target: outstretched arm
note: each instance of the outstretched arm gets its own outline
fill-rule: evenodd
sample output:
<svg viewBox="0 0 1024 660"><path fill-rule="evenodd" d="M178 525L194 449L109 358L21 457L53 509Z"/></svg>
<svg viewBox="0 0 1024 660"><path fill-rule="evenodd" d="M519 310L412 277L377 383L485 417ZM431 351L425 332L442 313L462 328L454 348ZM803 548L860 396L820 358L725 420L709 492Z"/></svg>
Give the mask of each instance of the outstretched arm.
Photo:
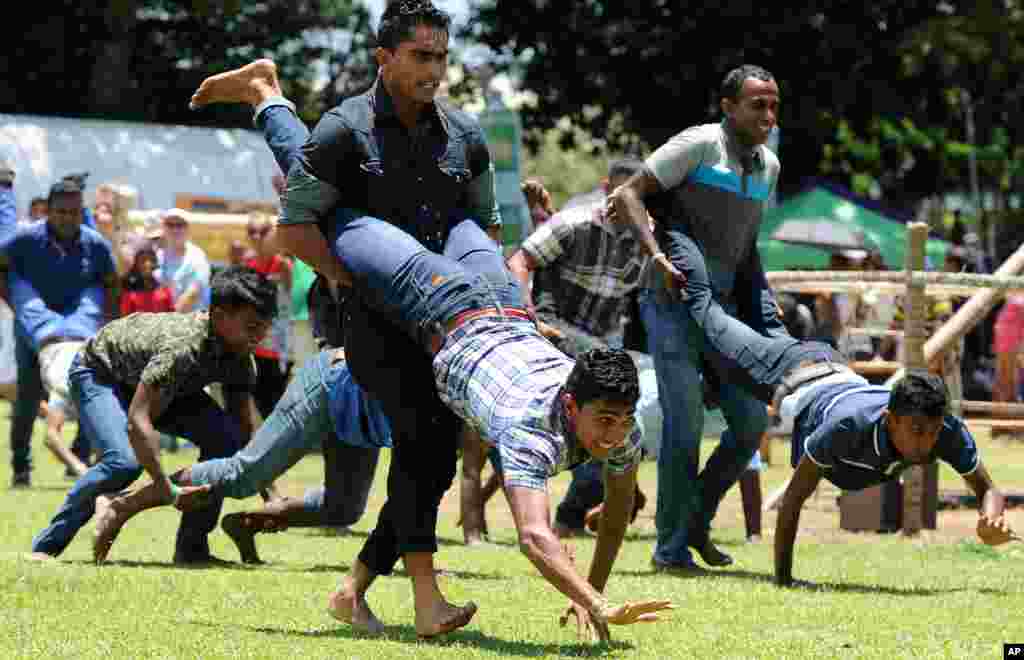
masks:
<svg viewBox="0 0 1024 660"><path fill-rule="evenodd" d="M806 500L814 491L821 477L820 468L809 458L805 455L800 460L785 493L778 517L775 538L775 575L776 583L781 586L788 586L793 583L792 574L793 550L801 510Z"/></svg>
<svg viewBox="0 0 1024 660"><path fill-rule="evenodd" d="M977 534L982 541L990 545L999 545L1017 537L1004 517L1005 503L1005 497L993 483L990 476L985 467L980 461L975 470L963 476L964 480L977 496L979 504L979 518L977 528Z"/></svg>
<svg viewBox="0 0 1024 660"><path fill-rule="evenodd" d="M547 492L514 485L505 488L519 537L520 548L548 581L571 600L586 610L589 620L601 641L611 641L607 624L626 625L639 622L649 622L658 620L656 612L672 608L671 601L649 601L616 605L609 603L593 585L582 578L575 570L572 560L550 527L548 496Z"/></svg>

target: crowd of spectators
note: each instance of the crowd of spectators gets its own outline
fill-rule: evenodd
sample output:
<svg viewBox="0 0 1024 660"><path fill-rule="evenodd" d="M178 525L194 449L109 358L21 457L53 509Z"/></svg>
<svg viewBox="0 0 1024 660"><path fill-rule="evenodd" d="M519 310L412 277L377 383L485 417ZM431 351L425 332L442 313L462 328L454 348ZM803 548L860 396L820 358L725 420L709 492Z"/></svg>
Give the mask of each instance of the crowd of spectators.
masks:
<svg viewBox="0 0 1024 660"><path fill-rule="evenodd" d="M78 346L113 318L139 312L164 313L197 311L209 307L211 271L229 265L212 263L203 248L191 239L192 212L178 208L147 212L141 226L127 220L138 205L141 194L133 187L118 183L102 183L89 195L86 174L70 174L55 183L46 197L34 197L22 214L16 208L14 190L16 174L11 166L0 162L0 368L0 396L13 402L10 440L14 486L30 486L32 470L31 438L37 417L47 421L46 445L66 467L68 478L82 474L90 459L88 441L79 433L69 452L63 440L63 422L76 417L67 405L60 369L66 370ZM265 345L256 352L259 390L255 398L260 415L267 416L285 389L292 364L315 353L305 298L314 278L311 269L274 248L274 216L257 214L247 219L248 245L236 240L230 251L230 263L244 264L271 277L278 286L281 314Z"/></svg>

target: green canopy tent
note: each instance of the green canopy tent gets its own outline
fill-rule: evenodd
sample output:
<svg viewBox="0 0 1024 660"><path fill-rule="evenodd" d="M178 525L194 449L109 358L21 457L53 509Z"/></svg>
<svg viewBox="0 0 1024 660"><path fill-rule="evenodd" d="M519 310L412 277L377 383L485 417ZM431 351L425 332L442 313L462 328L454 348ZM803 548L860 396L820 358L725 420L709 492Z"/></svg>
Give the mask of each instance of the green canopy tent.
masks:
<svg viewBox="0 0 1024 660"><path fill-rule="evenodd" d="M777 206L766 211L761 227L758 242L762 262L766 270L782 270L824 268L829 264L830 249L773 240L771 235L786 221L799 219L817 221L824 219L838 224L849 225L851 230L862 233L867 241L878 247L887 266L893 269L902 269L904 261L906 225L855 203L822 187L816 187L789 199ZM944 241L930 238L925 249L932 268L941 268L949 244Z"/></svg>

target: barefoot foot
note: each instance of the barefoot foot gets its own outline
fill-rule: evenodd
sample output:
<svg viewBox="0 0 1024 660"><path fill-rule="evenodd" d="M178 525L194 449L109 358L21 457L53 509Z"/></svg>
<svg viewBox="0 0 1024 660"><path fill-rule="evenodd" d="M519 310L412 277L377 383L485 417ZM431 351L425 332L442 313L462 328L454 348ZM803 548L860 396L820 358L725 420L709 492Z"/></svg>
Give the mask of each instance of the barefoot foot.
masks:
<svg viewBox="0 0 1024 660"><path fill-rule="evenodd" d="M97 513L93 541L93 552L94 560L98 565L104 562L120 530L129 517L118 510L117 500L110 500L103 505L101 510L100 502L98 497L97 502Z"/></svg>
<svg viewBox="0 0 1024 660"><path fill-rule="evenodd" d="M384 624L378 619L370 609L363 595L357 594L346 581L338 590L330 594L328 604L328 613L337 620L347 623L357 630L365 634L376 636L382 634L385 630Z"/></svg>
<svg viewBox="0 0 1024 660"><path fill-rule="evenodd" d="M268 59L259 59L240 68L205 78L190 100L190 109L196 109L201 106L217 103L246 103L254 107L267 98L281 94L274 62Z"/></svg>
<svg viewBox="0 0 1024 660"><path fill-rule="evenodd" d="M471 601L461 607L442 601L441 602L423 617L417 611L416 620L416 629L418 636L422 639L427 639L451 632L466 625L471 621L477 610L477 605Z"/></svg>
<svg viewBox="0 0 1024 660"><path fill-rule="evenodd" d="M223 530L235 544L239 552L241 560L248 564L260 564L264 563L261 559L255 546L254 537L257 530L249 524L246 513L234 513L222 517L221 526Z"/></svg>

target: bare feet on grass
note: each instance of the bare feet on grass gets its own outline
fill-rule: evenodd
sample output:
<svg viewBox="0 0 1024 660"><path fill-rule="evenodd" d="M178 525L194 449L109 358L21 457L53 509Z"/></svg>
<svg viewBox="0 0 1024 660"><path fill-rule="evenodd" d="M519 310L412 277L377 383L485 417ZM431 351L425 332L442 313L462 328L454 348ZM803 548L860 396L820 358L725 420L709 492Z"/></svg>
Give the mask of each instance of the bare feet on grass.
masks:
<svg viewBox="0 0 1024 660"><path fill-rule="evenodd" d="M337 620L347 623L357 630L365 634L375 636L383 634L385 630L384 624L378 619L370 609L364 595L356 592L350 580L345 578L338 590L330 594L328 604L328 613Z"/></svg>
<svg viewBox="0 0 1024 660"><path fill-rule="evenodd" d="M100 564L105 561L114 542L121 529L130 516L120 511L117 498L109 498L103 496L97 498L96 513L96 520L93 539L93 555L95 563Z"/></svg>
<svg viewBox="0 0 1024 660"><path fill-rule="evenodd" d="M255 107L268 97L282 95L274 62L268 59L259 59L240 68L205 78L190 100L190 108L194 110L203 106L216 103L245 103Z"/></svg>
<svg viewBox="0 0 1024 660"><path fill-rule="evenodd" d="M477 610L477 605L471 601L462 606L457 606L442 600L435 607L422 615L417 611L416 618L416 631L420 638L426 639L451 632L465 626L471 621Z"/></svg>

